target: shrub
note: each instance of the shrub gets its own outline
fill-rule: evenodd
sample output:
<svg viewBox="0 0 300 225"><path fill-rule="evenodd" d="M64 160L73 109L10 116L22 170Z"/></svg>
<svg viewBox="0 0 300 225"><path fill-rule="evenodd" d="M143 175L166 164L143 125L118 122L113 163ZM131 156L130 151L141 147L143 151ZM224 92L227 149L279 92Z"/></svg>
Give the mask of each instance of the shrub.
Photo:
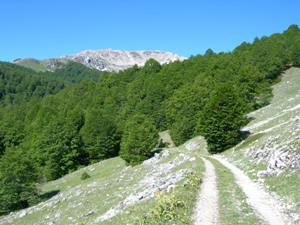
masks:
<svg viewBox="0 0 300 225"><path fill-rule="evenodd" d="M85 180L90 178L90 176L87 172L83 172L81 176L81 180Z"/></svg>

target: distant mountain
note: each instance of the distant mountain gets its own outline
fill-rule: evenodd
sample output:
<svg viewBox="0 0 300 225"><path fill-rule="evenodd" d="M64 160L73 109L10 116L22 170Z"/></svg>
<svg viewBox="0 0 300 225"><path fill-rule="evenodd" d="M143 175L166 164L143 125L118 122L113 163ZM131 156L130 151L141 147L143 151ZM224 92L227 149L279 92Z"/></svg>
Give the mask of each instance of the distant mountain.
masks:
<svg viewBox="0 0 300 225"><path fill-rule="evenodd" d="M159 62L159 63L164 64L176 61L181 61L185 59L185 58L178 55L170 52L158 51L130 51L122 50L102 49L100 50L86 50L73 55L69 55L59 58L54 58L43 60L38 60L30 58L20 59L16 59L14 63L36 70L41 71L52 70L60 67L67 62L72 61L80 63L90 68L96 69L100 71L118 71L126 69L135 65L142 66L144 65L146 61L152 58Z"/></svg>

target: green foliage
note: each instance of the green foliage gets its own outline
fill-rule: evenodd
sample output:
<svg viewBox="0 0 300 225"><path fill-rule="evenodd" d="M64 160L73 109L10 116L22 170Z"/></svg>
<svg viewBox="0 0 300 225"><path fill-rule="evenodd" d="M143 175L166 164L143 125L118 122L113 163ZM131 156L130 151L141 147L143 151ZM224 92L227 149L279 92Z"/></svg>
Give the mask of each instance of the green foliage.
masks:
<svg viewBox="0 0 300 225"><path fill-rule="evenodd" d="M64 87L64 83L53 78L49 77L42 73L38 73L26 68L9 63L0 62L0 106L2 105L19 104L29 100L34 97L38 98L44 96L48 94L52 94L56 93Z"/></svg>
<svg viewBox="0 0 300 225"><path fill-rule="evenodd" d="M213 50L209 48L210 49L207 49L204 55L207 56L211 56L215 54Z"/></svg>
<svg viewBox="0 0 300 225"><path fill-rule="evenodd" d="M203 110L199 114L199 118L197 126L197 131L201 134L206 138L208 144L208 148L209 152L213 153L217 153L223 151L239 142L241 138L241 134L240 130L242 126L246 124L248 121L245 116L245 104L240 96L238 92L234 87L229 84L224 84L215 88L215 90L211 92L210 101L205 106Z"/></svg>
<svg viewBox="0 0 300 225"><path fill-rule="evenodd" d="M177 213L177 209L180 208L184 208L185 206L184 201L182 201L176 198L174 194L166 196L164 196L160 199L158 203L155 207L149 214L150 215L146 215L136 224L140 225L151 225L155 224L159 225L163 225L171 223L175 223L186 224L188 223L182 223L182 222Z"/></svg>
<svg viewBox="0 0 300 225"><path fill-rule="evenodd" d="M186 211L188 210L188 206L186 204L186 199L181 198L184 196L179 196L175 193L177 186L174 191L174 188L171 193L168 193L162 196L160 192L156 193L157 202L152 209L148 212L141 218L140 218L134 223L137 225L157 225L178 224L190 224L190 217L188 221L186 218ZM198 189L201 181L198 176L192 174L187 177L186 182L182 184L185 191L194 191Z"/></svg>
<svg viewBox="0 0 300 225"><path fill-rule="evenodd" d="M90 176L87 172L83 172L81 175L80 179L83 180L89 179L90 177Z"/></svg>
<svg viewBox="0 0 300 225"><path fill-rule="evenodd" d="M93 108L87 112L85 119L85 125L81 131L82 136L86 147L86 151L89 156L89 160L96 161L112 157L117 156L119 151L120 145L120 135L117 129L113 116L106 113L104 109L99 109Z"/></svg>
<svg viewBox="0 0 300 225"><path fill-rule="evenodd" d="M0 131L0 158L2 154L3 155L5 150L4 141L4 137L2 133Z"/></svg>
<svg viewBox="0 0 300 225"><path fill-rule="evenodd" d="M130 118L126 123L124 132L122 137L121 146L120 156L128 163L132 165L135 165L151 157L153 153L152 152L153 148L157 145L159 136L158 135L158 131L155 126L154 121L142 114L137 114Z"/></svg>
<svg viewBox="0 0 300 225"><path fill-rule="evenodd" d="M147 74L151 74L159 72L161 70L161 66L160 63L153 59L150 59L145 63L143 71Z"/></svg>
<svg viewBox="0 0 300 225"><path fill-rule="evenodd" d="M193 137L195 132L196 120L196 114L203 108L206 103L208 99L209 93L209 83L204 80L203 82L197 82L183 86L176 91L166 102L165 111L167 119L171 132L172 138L176 145L178 145L184 142Z"/></svg>
<svg viewBox="0 0 300 225"><path fill-rule="evenodd" d="M47 71L46 76L59 78L64 80L65 82L70 83L79 83L83 80L86 80L99 81L103 73L97 70L93 69L91 69L79 63L73 62L69 62L65 65L64 65L52 72L48 72Z"/></svg>
<svg viewBox="0 0 300 225"><path fill-rule="evenodd" d="M37 174L35 169L30 158L25 154L27 153L20 149L7 149L6 152L0 160L0 215L8 212L26 207L32 204L31 203L35 202L38 197L37 192L35 185Z"/></svg>

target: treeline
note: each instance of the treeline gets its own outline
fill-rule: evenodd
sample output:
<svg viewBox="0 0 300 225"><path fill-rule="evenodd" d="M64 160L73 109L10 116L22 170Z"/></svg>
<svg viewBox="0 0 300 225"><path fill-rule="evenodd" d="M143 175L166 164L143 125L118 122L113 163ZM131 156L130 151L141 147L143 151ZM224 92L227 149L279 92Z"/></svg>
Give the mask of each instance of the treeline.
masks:
<svg viewBox="0 0 300 225"><path fill-rule="evenodd" d="M81 64L74 62L70 62L64 66L58 69L53 72L37 72L27 68L13 64L4 62L0 62L0 106L9 106L18 104L22 104L34 98L41 98L49 94L55 94L66 86L79 83L83 80L99 81L103 73L86 67Z"/></svg>
<svg viewBox="0 0 300 225"><path fill-rule="evenodd" d="M32 98L40 98L48 94L55 94L64 87L64 82L53 77L46 76L46 75L41 73L37 73L29 69L15 65L10 63L0 62L0 103L1 107L19 104L26 102Z"/></svg>
<svg viewBox="0 0 300 225"><path fill-rule="evenodd" d="M252 43L243 43L231 52L215 54L211 49L203 55L194 56L182 62L176 62L162 66L154 60L149 60L143 68L134 67L122 72L101 74L100 78L91 71L85 77L86 69L77 64L70 64L68 69L58 71L63 82L69 84L58 92L49 92L41 98L27 98L22 104L22 97L18 102L2 109L0 121L0 151L3 155L0 160L0 213L4 213L27 206L37 201L38 194L35 188L35 182L56 179L84 165L119 155L129 163L135 165L150 157L158 142L158 131L169 129L172 137L177 145L197 135L203 135L207 140L210 153L220 152L236 144L243 137L239 129L247 123L246 113L268 104L271 97L271 86L285 68L300 65L300 30L297 25L292 25L283 33L257 39ZM79 80L71 77L79 71ZM57 77L50 73L47 77Z"/></svg>

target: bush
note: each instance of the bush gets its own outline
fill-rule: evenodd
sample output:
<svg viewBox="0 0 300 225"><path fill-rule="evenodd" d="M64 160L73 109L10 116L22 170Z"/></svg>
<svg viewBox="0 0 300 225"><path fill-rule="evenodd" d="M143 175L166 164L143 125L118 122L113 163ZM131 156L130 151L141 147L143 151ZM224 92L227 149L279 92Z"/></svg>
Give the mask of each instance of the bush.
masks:
<svg viewBox="0 0 300 225"><path fill-rule="evenodd" d="M178 213L177 211L182 208L185 208L185 205L183 201L179 199L172 193L172 194L161 197L158 202L152 210L137 221L136 224L141 225L163 225L171 223L169 222L174 222L174 224L180 222L182 222L180 216L179 218Z"/></svg>
<svg viewBox="0 0 300 225"><path fill-rule="evenodd" d="M87 172L83 172L81 176L81 180L85 180L90 178L90 176Z"/></svg>
<svg viewBox="0 0 300 225"><path fill-rule="evenodd" d="M186 196L182 193L189 193L190 196L192 193L196 194L200 184L201 180L196 174L191 174L187 176L185 182L181 186L179 190L177 190L178 186L174 189L172 189L171 193L161 195L159 191L156 195L157 201L153 207L146 213L142 217L137 219L134 223L136 225L157 225L186 224L190 224L190 217L189 212L190 214L194 206L194 202L190 204L192 202L185 198ZM191 198L191 200L195 198Z"/></svg>

